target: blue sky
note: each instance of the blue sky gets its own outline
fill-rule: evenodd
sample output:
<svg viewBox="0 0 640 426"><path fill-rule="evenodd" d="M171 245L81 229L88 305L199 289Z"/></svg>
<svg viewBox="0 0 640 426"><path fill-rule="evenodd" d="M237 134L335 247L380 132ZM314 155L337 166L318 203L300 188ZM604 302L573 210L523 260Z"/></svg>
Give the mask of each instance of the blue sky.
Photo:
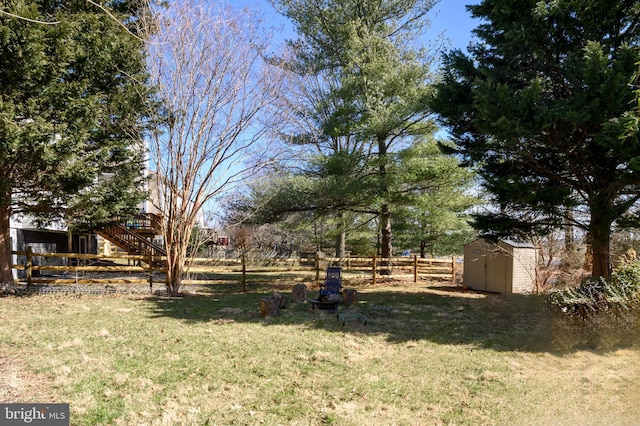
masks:
<svg viewBox="0 0 640 426"><path fill-rule="evenodd" d="M431 38L435 38L440 34L444 32L445 37L450 40L452 48L457 48L465 50L472 36L471 31L478 25L479 21L472 19L465 7L468 4L478 4L481 0L441 0L432 10L430 16L432 20L432 25L426 37ZM277 14L273 9L267 0L230 0L231 5L239 7L246 7L259 10L266 20L268 25L276 27L280 27L285 23L284 18ZM284 35L288 38L292 35Z"/></svg>
<svg viewBox="0 0 640 426"><path fill-rule="evenodd" d="M432 23L430 34L437 34L444 32L446 37L451 41L451 46L458 49L465 50L472 37L471 31L478 26L480 21L471 17L465 6L469 4L479 4L481 0L442 0L433 8L431 17Z"/></svg>

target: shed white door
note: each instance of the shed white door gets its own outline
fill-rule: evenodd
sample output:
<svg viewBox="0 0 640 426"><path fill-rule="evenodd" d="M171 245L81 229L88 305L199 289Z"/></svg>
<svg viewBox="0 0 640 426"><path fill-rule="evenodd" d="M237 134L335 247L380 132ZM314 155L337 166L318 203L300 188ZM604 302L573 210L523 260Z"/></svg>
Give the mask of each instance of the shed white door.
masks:
<svg viewBox="0 0 640 426"><path fill-rule="evenodd" d="M487 272L487 262L486 258L487 248L483 241L477 241L471 244L465 249L464 271L464 282L466 286L473 289L482 291L486 290Z"/></svg>
<svg viewBox="0 0 640 426"><path fill-rule="evenodd" d="M503 249L492 245L487 251L486 262L486 285L485 287L486 291L504 293L505 289L506 274L507 268L507 260L509 256L505 253Z"/></svg>

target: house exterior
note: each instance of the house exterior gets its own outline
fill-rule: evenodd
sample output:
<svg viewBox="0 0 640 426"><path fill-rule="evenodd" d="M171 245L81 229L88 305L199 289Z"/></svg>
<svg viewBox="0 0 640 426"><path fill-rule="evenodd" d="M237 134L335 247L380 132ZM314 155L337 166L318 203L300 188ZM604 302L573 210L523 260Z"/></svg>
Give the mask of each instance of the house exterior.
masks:
<svg viewBox="0 0 640 426"><path fill-rule="evenodd" d="M77 234L68 232L67 228L59 223L55 223L45 228L40 228L27 216L13 216L10 221L11 251L25 251L30 248L33 253L66 253L70 252L87 254L97 252L97 240L95 235L90 233ZM44 266L61 266L66 265L67 259L63 258L50 258L42 256L34 256L32 261L35 265ZM24 264L24 257L13 255L13 264ZM24 278L25 271L14 270L14 279ZM47 271L33 271L36 275Z"/></svg>
<svg viewBox="0 0 640 426"><path fill-rule="evenodd" d="M64 253L97 254L111 255L120 250L128 252L133 248L133 254L140 254L147 251L143 246L147 240L156 247L163 247L163 240L160 234L159 225L160 212L158 208L161 204L160 192L155 174L147 169L149 165L145 164L144 175L146 177L144 190L148 191L149 197L138 205L139 215L122 224L125 229L115 235L100 232L70 233L67 227L62 221L53 223L45 227L38 227L33 218L28 215L15 215L10 218L11 251L25 251L29 249L34 253ZM32 262L36 265L66 266L67 258L55 257L34 256ZM25 264L25 256L12 255L12 264L17 265ZM14 278L24 278L25 271L13 269ZM106 179L110 178L109 174L104 174L100 177ZM128 236L121 238L124 232L128 232ZM36 270L35 275L41 273Z"/></svg>
<svg viewBox="0 0 640 426"><path fill-rule="evenodd" d="M154 173L145 169L145 176L150 178L146 180L145 188L149 197L138 205L138 214L119 223L108 224L105 228L86 233L70 233L62 222L53 224L45 228L39 228L33 219L26 215L12 217L10 223L11 251L25 251L29 249L34 253L70 253L112 255L119 251L137 255L166 256L162 234L162 217L161 213L162 199L157 177ZM32 262L36 265L65 266L68 260L62 257L33 256ZM14 255L12 261L14 265L25 264L25 256ZM215 244L226 248L229 243L228 237L219 237ZM24 271L14 269L14 279L24 278ZM204 213L198 212L198 223L204 228ZM47 270L37 271L36 274L48 274Z"/></svg>
<svg viewBox="0 0 640 426"><path fill-rule="evenodd" d="M464 265L463 282L466 287L476 290L499 293L504 295L530 293L535 290L536 276L537 251L532 244L508 240L502 240L496 243L491 242L483 238L479 238L464 246Z"/></svg>
<svg viewBox="0 0 640 426"><path fill-rule="evenodd" d="M160 204L160 194L155 173L149 171L146 166L144 172L145 180L144 190L148 193L148 197L138 205L139 216L123 224L133 231L143 231L141 236L149 240L156 245L161 247L165 245L162 235L160 235L160 223L155 221L152 225L146 218L160 219L162 213L158 207ZM102 255L109 256L113 255L120 251L125 253L129 251L126 244L120 244L115 240L108 235L102 234L96 235L97 241L97 253Z"/></svg>

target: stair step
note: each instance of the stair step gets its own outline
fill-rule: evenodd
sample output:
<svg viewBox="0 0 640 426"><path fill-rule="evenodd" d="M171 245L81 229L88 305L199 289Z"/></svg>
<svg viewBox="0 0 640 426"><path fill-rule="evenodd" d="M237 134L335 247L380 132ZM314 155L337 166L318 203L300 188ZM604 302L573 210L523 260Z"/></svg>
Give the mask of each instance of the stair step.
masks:
<svg viewBox="0 0 640 426"><path fill-rule="evenodd" d="M107 226L103 229L95 232L96 233L130 254L139 255L166 256L166 250L148 239L145 235L150 235L151 226L145 226L153 222L147 218L151 215L144 216L140 215L136 219L124 221L124 224L118 223ZM139 233L136 227L141 231Z"/></svg>

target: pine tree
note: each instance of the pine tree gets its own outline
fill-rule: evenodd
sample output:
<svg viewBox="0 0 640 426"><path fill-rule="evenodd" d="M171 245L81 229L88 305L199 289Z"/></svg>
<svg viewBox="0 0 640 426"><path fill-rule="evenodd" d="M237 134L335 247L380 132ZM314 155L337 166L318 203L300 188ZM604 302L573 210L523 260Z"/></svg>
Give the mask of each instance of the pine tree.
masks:
<svg viewBox="0 0 640 426"><path fill-rule="evenodd" d="M426 17L434 2L417 0L386 0L380 1L358 0L272 0L274 6L293 22L299 38L291 43L296 60L291 68L301 73L324 76L337 83L326 98L342 100L341 104L321 126L325 133L337 131L333 136L352 137L366 144L365 153L374 156L377 177L376 198L369 201L371 206L375 205L380 219L381 237L381 253L383 257L392 257L392 234L390 198L391 191L388 175L391 160L389 156L395 149L411 143L414 136L432 132L434 128L429 119L430 111L425 107L433 77L430 68L432 59L424 48L416 48L416 36L421 35L430 23Z"/></svg>
<svg viewBox="0 0 640 426"><path fill-rule="evenodd" d="M145 64L142 41L133 35L140 0L116 0L101 8L84 1L54 2L39 0L13 0L6 4L0 17L0 194L0 261L3 282L12 282L9 219L12 214L29 214L44 222L61 219L74 227L92 227L112 217L133 211L142 194L137 188L141 188L143 118L150 92L146 85Z"/></svg>
<svg viewBox="0 0 640 426"><path fill-rule="evenodd" d="M434 255L448 255L461 252L463 245L471 240L475 234L469 223L470 219L468 210L480 202L472 193L473 173L467 168L460 167L459 159L453 155L442 152L441 146L448 144L434 139L427 139L399 152L394 167L394 174L396 181L393 186L394 221L396 240L404 244L406 248L419 248L421 257L426 257L427 253Z"/></svg>
<svg viewBox="0 0 640 426"><path fill-rule="evenodd" d="M474 32L479 41L471 45L469 56L455 50L445 58L444 80L432 105L452 131L460 151L470 163L478 165L486 189L493 197L499 211L476 217L477 229L496 235L523 235L543 232L572 223L588 232L594 256L592 275L608 277L609 271L609 242L612 226L626 213L635 208L640 196L637 190L640 180L640 141L637 133L625 134L620 121L631 108L634 95L630 83L636 72L640 54L638 50L640 6L639 1L568 0L546 1L522 0L485 0L479 5L468 7L473 16L484 21Z"/></svg>

